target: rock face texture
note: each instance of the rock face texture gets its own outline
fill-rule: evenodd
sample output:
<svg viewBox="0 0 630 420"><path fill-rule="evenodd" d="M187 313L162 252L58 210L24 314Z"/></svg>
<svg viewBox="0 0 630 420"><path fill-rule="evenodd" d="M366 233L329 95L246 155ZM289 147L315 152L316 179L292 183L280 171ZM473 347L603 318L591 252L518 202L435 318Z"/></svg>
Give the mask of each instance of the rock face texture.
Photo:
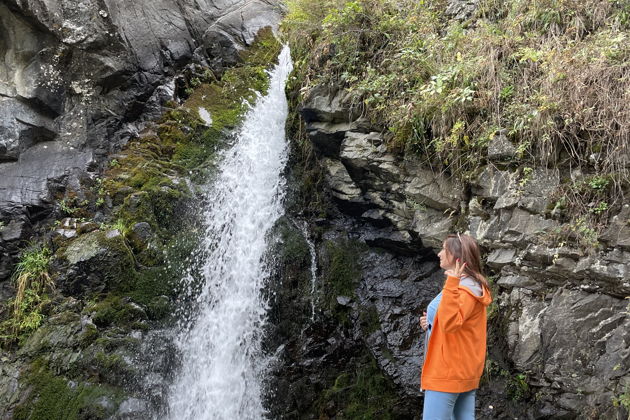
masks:
<svg viewBox="0 0 630 420"><path fill-rule="evenodd" d="M481 393L481 415L490 418L518 414L528 418L595 418L620 415L624 411L612 402L629 391L630 383L630 321L628 296L630 296L627 203L610 222L610 228L600 239L602 247L586 249L552 240L563 224L549 213L551 194L561 182L558 169L527 169L501 164L513 151L500 135L489 151L489 165L479 169L477 177L468 189L442 174L433 171L410 158L403 160L387 151L384 137L345 107L342 93L315 87L303 104L302 112L308 135L323 164L328 188L338 208L356 224L362 225L357 234L368 246L386 251L362 260L362 277L356 289L353 313L359 314L369 306L375 306L380 325L371 332L355 330L355 338L365 343L383 371L410 396L418 394L419 355L421 351L417 322L424 299L409 300L409 296L430 298L440 287L435 267L418 276L421 270L410 276L403 260L424 252L437 251L447 233L469 231L482 245L494 283L496 308L490 316L489 371L499 371ZM514 401L531 399L527 406L502 410L510 395ZM501 378L507 382L502 390L492 383Z"/></svg>
<svg viewBox="0 0 630 420"><path fill-rule="evenodd" d="M237 52L250 43L261 27L278 25L281 10L278 1L209 0L195 1L162 0L147 2L120 0L86 0L76 1L54 0L8 0L0 4L0 216L4 226L19 226L6 233L3 227L0 251L7 255L14 253L14 242L32 235L32 225L49 213L55 194L87 171L95 170L107 154L117 149L141 129L143 120L159 115L163 102L177 98L178 93L172 78L179 69L192 62L208 65L216 75L239 59ZM7 277L12 258L4 258L0 267L0 280Z"/></svg>

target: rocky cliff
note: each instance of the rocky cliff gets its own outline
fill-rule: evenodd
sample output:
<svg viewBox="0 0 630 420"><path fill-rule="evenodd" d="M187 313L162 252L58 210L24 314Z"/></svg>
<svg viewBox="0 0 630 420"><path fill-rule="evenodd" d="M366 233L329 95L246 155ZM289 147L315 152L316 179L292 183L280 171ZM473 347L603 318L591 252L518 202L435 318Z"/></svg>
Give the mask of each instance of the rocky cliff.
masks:
<svg viewBox="0 0 630 420"><path fill-rule="evenodd" d="M359 405L368 417L412 418L419 415L418 376L421 334L416 323L428 300L439 290L442 276L435 264L435 253L448 232L469 232L481 245L495 300L489 311L489 354L479 396L480 418L625 418L630 407L629 386L628 306L629 168L627 92L628 48L615 40L627 38L629 25L627 5L596 0L588 5L541 1L523 2L368 0L327 2L317 9L308 1L292 0L283 26L294 47L296 73L289 90L296 113L291 125L296 153L295 177L300 180L294 214L311 220L311 239L316 245L319 313L313 333L326 339L331 351L346 346L354 356L326 359L309 340L297 339L287 352L289 364L301 372L325 372L311 404L318 416L328 418L356 416ZM386 380L366 383L365 376L379 377L369 363L375 363ZM327 372L329 364L346 367L339 377ZM296 286L308 284L296 277Z"/></svg>
<svg viewBox="0 0 630 420"><path fill-rule="evenodd" d="M352 387L338 387L339 371L352 373L359 364L354 357L367 350L393 384L389 389L395 402L379 400L382 418L414 418L418 417L419 375L422 333L417 326L420 314L439 289L443 277L434 260L444 237L450 232L468 232L480 241L496 299L489 313L489 354L480 392L479 418L623 418L622 399L630 386L629 305L628 259L630 255L628 218L629 204L624 205L601 237L602 245L596 248L556 242L553 235L561 230L563 224L549 214L552 193L558 187L561 175L557 168L527 170L512 161L514 146L505 137L497 136L488 146L487 164L477 169L476 176L468 184L428 167L412 156L404 157L389 150L384 134L355 112L342 89L317 85L299 105L307 138L318 157L309 164L321 166L324 188L332 202L328 221L319 220L313 230L318 246L319 264L318 306L321 316L305 334L309 338L289 340L287 363L299 373L284 389L303 393L303 376L318 384L322 392L311 391L312 410L328 418L352 412ZM351 239L353 253L345 259L354 277L345 289L336 289L329 279L340 277L335 247L346 246ZM301 279L303 291L308 287L308 279ZM333 369L337 368L336 374L316 374ZM341 312L345 324L336 322ZM379 396L386 392L372 389Z"/></svg>
<svg viewBox="0 0 630 420"><path fill-rule="evenodd" d="M0 360L0 418L31 419L58 418L148 418L161 415L170 377L178 362L167 329L175 320L182 273L195 271L190 258L198 239L197 205L190 207L191 199L202 200L197 187L212 173L213 158L249 106L268 83L267 69L280 51L271 29L279 24L281 3L261 1L230 1L208 2L168 1L147 3L112 1L11 1L0 4L0 199Z"/></svg>
<svg viewBox="0 0 630 420"><path fill-rule="evenodd" d="M184 95L187 85L174 83L173 76L186 65L194 62L206 66L217 76L238 60L236 53L250 43L260 28L277 24L280 14L279 3L271 1L182 1L168 0L146 3L119 1L16 1L4 1L0 6L0 110L0 216L3 223L1 248L4 255L0 267L0 279L6 279L14 263L18 242L33 235L35 223L50 214L57 194L87 171L96 172L106 156L121 147L143 128L142 121L160 116L164 101Z"/></svg>

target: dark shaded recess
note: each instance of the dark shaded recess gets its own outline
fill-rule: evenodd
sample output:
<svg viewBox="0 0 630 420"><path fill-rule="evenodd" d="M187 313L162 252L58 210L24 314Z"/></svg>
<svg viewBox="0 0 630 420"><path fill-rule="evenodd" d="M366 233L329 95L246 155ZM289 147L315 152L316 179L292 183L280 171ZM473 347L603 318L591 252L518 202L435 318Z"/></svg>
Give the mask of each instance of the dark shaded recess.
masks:
<svg viewBox="0 0 630 420"><path fill-rule="evenodd" d="M320 119L317 112L312 108L303 108L305 109L300 109L299 111L303 118L305 123L307 124L320 121Z"/></svg>
<svg viewBox="0 0 630 420"><path fill-rule="evenodd" d="M132 72L126 69L123 69L116 71L107 76L100 79L95 85L101 87L103 96L117 88L124 90L128 88L131 80L132 80Z"/></svg>
<svg viewBox="0 0 630 420"><path fill-rule="evenodd" d="M331 196L332 200L336 205L343 213L354 217L358 217L367 211L378 207L367 203L355 203L335 198L337 197Z"/></svg>
<svg viewBox="0 0 630 420"><path fill-rule="evenodd" d="M30 205L25 208L27 217L32 224L42 221L46 219L51 215L53 211L52 207L41 206L35 205Z"/></svg>

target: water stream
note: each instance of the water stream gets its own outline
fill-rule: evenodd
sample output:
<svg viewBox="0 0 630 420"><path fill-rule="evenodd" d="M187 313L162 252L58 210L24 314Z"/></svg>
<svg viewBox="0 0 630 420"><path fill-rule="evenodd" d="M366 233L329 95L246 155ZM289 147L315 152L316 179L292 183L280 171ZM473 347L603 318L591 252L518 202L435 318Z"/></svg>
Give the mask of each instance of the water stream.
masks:
<svg viewBox="0 0 630 420"><path fill-rule="evenodd" d="M260 293L270 275L263 261L267 245L267 234L283 212L282 203L285 191L285 181L281 175L287 160L287 144L285 136L285 124L288 108L284 90L286 80L292 68L289 51L285 46L279 58L279 63L270 75L270 87L267 95L259 98L255 105L248 113L232 148L225 153L216 178L208 188L205 213L207 233L201 253L204 284L197 297L198 308L192 321L183 326L176 343L182 356L182 368L171 387L168 398L169 418L173 420L231 420L260 419L266 417L262 402L262 386L266 368L271 360L261 352L261 336L266 317L267 303Z"/></svg>
<svg viewBox="0 0 630 420"><path fill-rule="evenodd" d="M296 225L300 230L304 238L307 243L309 249L310 259L311 295L311 321L314 321L315 317L315 309L317 301L316 286L317 288L317 256L315 244L311 238L309 232L309 227L307 221L303 221L299 225L296 221Z"/></svg>

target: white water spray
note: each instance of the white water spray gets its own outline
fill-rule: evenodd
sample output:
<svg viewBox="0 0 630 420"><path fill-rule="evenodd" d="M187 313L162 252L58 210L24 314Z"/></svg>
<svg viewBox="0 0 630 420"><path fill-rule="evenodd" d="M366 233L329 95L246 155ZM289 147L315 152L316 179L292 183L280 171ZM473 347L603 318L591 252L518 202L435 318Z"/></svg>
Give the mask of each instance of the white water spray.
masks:
<svg viewBox="0 0 630 420"><path fill-rule="evenodd" d="M177 343L182 356L182 369L171 387L168 401L169 415L172 420L235 420L260 419L265 417L262 401L262 384L268 360L261 352L260 346L267 305L260 293L269 275L262 260L267 248L267 234L283 211L282 205L285 183L281 175L287 160L287 145L285 135L285 124L288 108L284 87L292 67L288 47L285 47L279 57L279 63L272 73L268 95L259 99L254 107L248 112L235 144L225 155L208 197L208 208L206 212L207 236L205 243L203 274L205 283L197 300L199 309L191 327L181 333Z"/></svg>

